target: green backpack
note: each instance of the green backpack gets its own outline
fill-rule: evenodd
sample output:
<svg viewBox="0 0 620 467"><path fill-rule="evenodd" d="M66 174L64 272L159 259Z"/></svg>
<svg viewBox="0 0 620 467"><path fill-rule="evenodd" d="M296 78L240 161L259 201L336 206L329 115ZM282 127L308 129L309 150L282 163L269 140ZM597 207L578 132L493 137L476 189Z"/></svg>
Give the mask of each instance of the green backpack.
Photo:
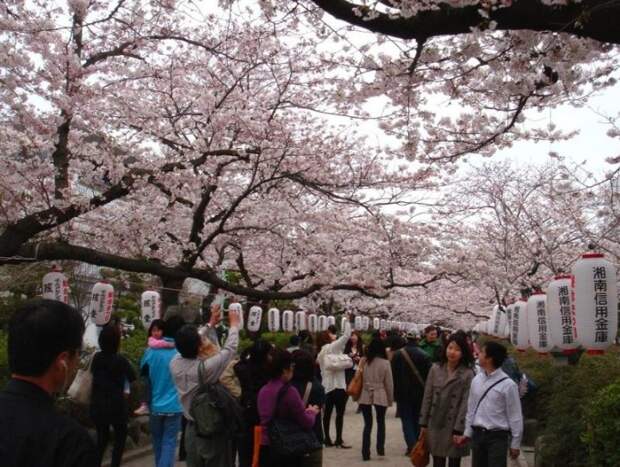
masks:
<svg viewBox="0 0 620 467"><path fill-rule="evenodd" d="M209 384L204 382L205 378L204 362L200 362L198 372L200 386L190 405L189 413L194 420L196 433L201 437L208 438L218 435L234 433L239 430L239 424L242 417L242 413L240 405L222 384L218 382Z"/></svg>

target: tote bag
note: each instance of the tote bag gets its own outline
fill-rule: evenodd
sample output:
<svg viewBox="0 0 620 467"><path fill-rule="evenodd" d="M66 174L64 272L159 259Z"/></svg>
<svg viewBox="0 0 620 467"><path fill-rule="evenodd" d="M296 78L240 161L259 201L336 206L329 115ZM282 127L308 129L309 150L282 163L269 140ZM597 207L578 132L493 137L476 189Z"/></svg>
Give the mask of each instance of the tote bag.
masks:
<svg viewBox="0 0 620 467"><path fill-rule="evenodd" d="M430 460L430 456L428 448L426 441L426 434L421 434L416 444L412 450L410 456L411 463L415 467L425 467L429 464Z"/></svg>
<svg viewBox="0 0 620 467"><path fill-rule="evenodd" d="M81 405L87 405L90 403L92 391L93 376L91 371L91 367L94 356L94 354L89 357L86 368L78 370L74 379L66 394L75 402Z"/></svg>
<svg viewBox="0 0 620 467"><path fill-rule="evenodd" d="M358 401L361 396L362 391L363 387L363 372L365 364L365 360L363 360L354 375L347 388L347 394L351 396L354 401Z"/></svg>

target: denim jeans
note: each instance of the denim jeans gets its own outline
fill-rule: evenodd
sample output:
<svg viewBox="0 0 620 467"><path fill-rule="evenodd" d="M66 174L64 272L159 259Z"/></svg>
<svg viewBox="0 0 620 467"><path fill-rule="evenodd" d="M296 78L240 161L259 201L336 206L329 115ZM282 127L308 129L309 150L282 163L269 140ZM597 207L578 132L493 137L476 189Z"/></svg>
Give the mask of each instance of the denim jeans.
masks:
<svg viewBox="0 0 620 467"><path fill-rule="evenodd" d="M182 413L173 413L169 414L150 414L150 426L155 458L155 467L174 467L175 463L175 459L177 438L181 424Z"/></svg>
<svg viewBox="0 0 620 467"><path fill-rule="evenodd" d="M397 406L401 420L403 433L407 447L409 451L413 448L417 441L420 432L419 421L420 414L415 405L411 402L407 401L408 402L397 402Z"/></svg>
<svg viewBox="0 0 620 467"><path fill-rule="evenodd" d="M372 410L372 405L359 404L361 409L364 421L362 448L362 454L364 459L370 458L370 441L373 423ZM385 418L387 407L375 405L374 404L377 421L377 453L380 455L384 455L385 440Z"/></svg>

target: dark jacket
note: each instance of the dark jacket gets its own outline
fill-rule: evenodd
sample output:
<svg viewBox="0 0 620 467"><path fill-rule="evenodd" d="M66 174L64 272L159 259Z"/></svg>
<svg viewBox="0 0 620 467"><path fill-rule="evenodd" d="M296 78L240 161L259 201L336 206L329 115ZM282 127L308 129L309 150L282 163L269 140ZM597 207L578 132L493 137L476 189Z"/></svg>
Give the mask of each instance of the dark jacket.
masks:
<svg viewBox="0 0 620 467"><path fill-rule="evenodd" d="M441 348L441 342L439 338L431 343L427 342L424 338L420 343L419 348L427 354L433 363L439 362L440 358Z"/></svg>
<svg viewBox="0 0 620 467"><path fill-rule="evenodd" d="M394 353L391 363L394 382L394 398L396 402L407 403L413 403L417 413L419 413L421 407L424 394L424 385L420 383L418 379L414 374L401 352L406 351L425 382L432 364L430 358L416 345L412 343L408 343L406 347Z"/></svg>
<svg viewBox="0 0 620 467"><path fill-rule="evenodd" d="M322 409L325 403L325 392L324 388L318 379L314 378L306 406L311 405L315 405ZM323 441L323 430L320 416L316 416L315 423L313 428L318 440L322 443ZM291 383L298 391L303 401L307 383L303 381L296 380L292 380Z"/></svg>
<svg viewBox="0 0 620 467"><path fill-rule="evenodd" d="M128 406L124 391L125 381L132 382L137 378L135 372L128 360L124 357L115 353L97 352L94 357L91 367L93 378L93 386L91 399L90 412L91 417L96 424L117 424L126 423L128 419Z"/></svg>
<svg viewBox="0 0 620 467"><path fill-rule="evenodd" d="M8 467L94 467L98 465L95 446L87 431L74 420L54 412L53 399L49 394L37 386L28 382L12 379L4 391L0 393L0 465Z"/></svg>
<svg viewBox="0 0 620 467"><path fill-rule="evenodd" d="M260 390L269 380L263 368L255 366L252 361L248 359L241 359L233 368L241 387L241 404L243 409L246 426L250 428L260 424L257 405L257 398Z"/></svg>

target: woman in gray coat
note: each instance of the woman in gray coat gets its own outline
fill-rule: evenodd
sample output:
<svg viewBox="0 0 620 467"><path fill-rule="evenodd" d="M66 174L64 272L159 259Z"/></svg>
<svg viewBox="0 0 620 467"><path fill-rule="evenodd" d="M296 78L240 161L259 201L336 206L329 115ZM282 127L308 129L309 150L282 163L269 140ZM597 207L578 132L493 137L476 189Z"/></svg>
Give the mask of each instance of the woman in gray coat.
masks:
<svg viewBox="0 0 620 467"><path fill-rule="evenodd" d="M420 419L421 435L426 434L429 450L433 458L433 467L445 467L447 457L449 461L449 467L460 467L461 458L469 455L469 447L460 447L456 445L457 436L461 436L464 431L468 397L470 387L474 374L472 368L474 359L463 332L459 331L451 335L441 353L440 362L433 364L426 381Z"/></svg>
<svg viewBox="0 0 620 467"><path fill-rule="evenodd" d="M367 356L360 363L363 373L363 386L359 401L359 406L363 416L364 422L362 449L363 460L368 461L370 457L370 437L373 423L372 408L374 404L377 421L377 454L383 457L385 442L385 416L387 408L393 404L393 384L391 366L387 358L385 343L379 339L373 339L367 348Z"/></svg>

